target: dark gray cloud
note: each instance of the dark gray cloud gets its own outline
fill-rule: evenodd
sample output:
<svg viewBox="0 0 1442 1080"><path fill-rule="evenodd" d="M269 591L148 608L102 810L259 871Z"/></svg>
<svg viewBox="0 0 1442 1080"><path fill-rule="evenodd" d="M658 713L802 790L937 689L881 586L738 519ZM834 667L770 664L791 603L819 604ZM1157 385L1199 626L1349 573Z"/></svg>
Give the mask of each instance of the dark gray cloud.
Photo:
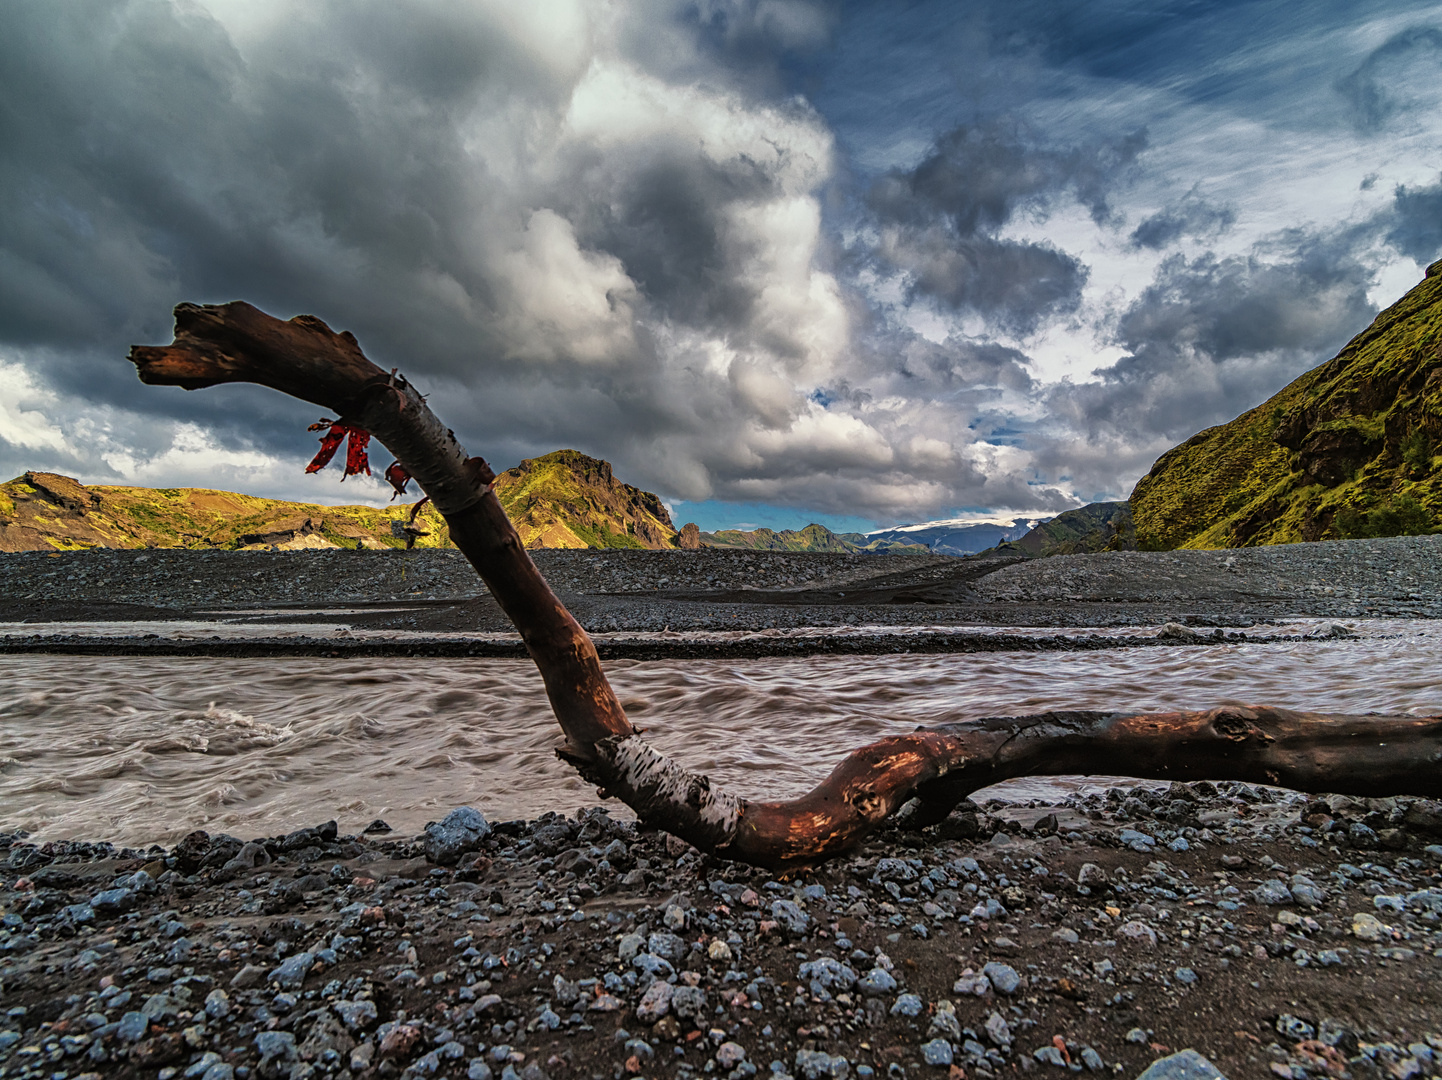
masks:
<svg viewBox="0 0 1442 1080"><path fill-rule="evenodd" d="M1431 185L1417 187L1399 186L1395 189L1391 225L1386 234L1386 240L1399 250L1421 264L1426 265L1442 256L1442 175Z"/></svg>
<svg viewBox="0 0 1442 1080"><path fill-rule="evenodd" d="M1066 473L1081 492L1119 497L1157 454L1204 428L1227 421L1260 403L1302 372L1329 358L1370 321L1376 310L1366 296L1375 274L1359 257L1372 233L1358 229L1320 235L1290 233L1270 239L1246 256L1170 256L1162 262L1152 284L1124 309L1115 326L1115 339L1129 352L1118 362L1097 372L1100 381L1053 386L1046 391L1047 418L1036 440L1038 465L1052 478Z"/></svg>
<svg viewBox="0 0 1442 1080"><path fill-rule="evenodd" d="M1416 25L1398 32L1372 51L1357 67L1337 81L1337 89L1349 106L1352 122L1363 132L1374 133L1380 130L1396 115L1406 109L1408 79L1420 77L1433 82L1439 77L1442 57L1442 28L1430 25Z"/></svg>
<svg viewBox="0 0 1442 1080"><path fill-rule="evenodd" d="M945 134L915 168L890 172L872 185L866 200L881 229L876 253L887 264L909 275L912 292L935 299L955 310L970 310L1018 332L1028 331L1048 316L1075 310L1088 275L1086 266L1076 257L1047 244L1003 238L996 235L1020 213L1044 214L1060 199L1069 196L1081 203L1099 224L1112 218L1110 195L1121 174L1147 145L1141 131L1114 142L1058 149L1045 147L1014 128L963 126Z"/></svg>
<svg viewBox="0 0 1442 1080"><path fill-rule="evenodd" d="M250 4L246 0L22 0L8 6L0 40L0 471L45 465L100 480L204 483L296 496L333 482L299 475L313 445L310 408L250 387L217 388L199 395L140 386L122 357L131 343L169 340L171 305L244 298L280 316L311 311L423 385L472 448L501 464L567 444L614 460L620 474L672 497L720 498L913 519L963 507L1062 508L1059 478L1087 495L1114 489L1175 439L1230 418L1366 324L1371 269L1396 251L1424 261L1437 256L1442 184L1418 184L1415 154L1380 158L1369 218L1351 230L1276 236L1242 251L1259 236L1240 177L1262 186L1303 161L1346 160L1291 148L1285 166L1269 164L1268 134L1323 100L1328 136L1353 147L1333 73L1349 69L1348 100L1382 140L1430 123L1410 74L1436 68L1436 33L1425 24L1363 59L1324 42L1382 39L1344 0L1204 6L1093 0L1059 15L1048 2L922 3L886 10L808 0L316 0L305 5ZM1056 387L1057 373L1102 342L1126 355L1090 385ZM1238 131L1226 170L1179 199L1215 130ZM1322 215L1295 183L1270 189L1265 214ZM1393 29L1416 0L1357 1ZM1128 296L1121 285L1162 258L1151 287ZM1314 35L1283 40L1273 31L1304 21Z"/></svg>
<svg viewBox="0 0 1442 1080"><path fill-rule="evenodd" d="M1234 208L1214 205L1190 192L1187 197L1167 208L1142 220L1131 233L1130 240L1133 246L1155 250L1161 250L1174 244L1185 237L1198 238L1213 238L1225 232L1235 224L1237 215Z"/></svg>

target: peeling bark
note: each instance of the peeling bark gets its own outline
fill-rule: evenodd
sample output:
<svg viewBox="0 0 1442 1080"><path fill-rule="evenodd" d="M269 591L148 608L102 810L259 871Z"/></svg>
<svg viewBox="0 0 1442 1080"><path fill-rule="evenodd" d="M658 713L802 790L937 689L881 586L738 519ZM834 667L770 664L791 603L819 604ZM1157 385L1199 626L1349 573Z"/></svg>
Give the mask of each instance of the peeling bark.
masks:
<svg viewBox="0 0 1442 1080"><path fill-rule="evenodd" d="M911 823L920 827L941 820L962 798L982 787L1019 776L1099 773L1171 780L1244 780L1306 791L1442 797L1442 717L1322 715L1260 706L1146 714L1061 712L1028 717L983 719L881 740L850 753L817 788L796 800L753 802L725 792L652 749L631 726L603 673L593 644L538 572L491 488L495 475L483 460L469 456L408 381L369 362L350 333L337 334L312 315L281 322L240 301L219 306L179 305L173 345L130 350L142 382L196 389L228 382L255 382L334 411L342 423L366 430L388 448L448 521L451 536L519 631L539 670L565 740L556 752L610 797L621 798L645 821L720 856L779 870L813 864L846 851L912 799L919 802Z"/></svg>

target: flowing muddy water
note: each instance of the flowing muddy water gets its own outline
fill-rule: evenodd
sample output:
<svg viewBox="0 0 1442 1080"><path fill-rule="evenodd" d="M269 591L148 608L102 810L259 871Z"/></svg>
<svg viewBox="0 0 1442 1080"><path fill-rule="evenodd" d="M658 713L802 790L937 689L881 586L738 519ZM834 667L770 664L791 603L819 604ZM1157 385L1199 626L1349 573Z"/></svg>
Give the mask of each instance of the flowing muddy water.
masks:
<svg viewBox="0 0 1442 1080"><path fill-rule="evenodd" d="M404 834L458 805L475 805L497 820L595 804L595 793L551 753L559 735L530 662L512 660L95 658L36 655L0 660L0 828L26 828L42 839L107 839L133 844L172 840L197 827L249 836L274 834L334 817L349 832L380 816ZM755 797L794 796L816 783L850 750L884 735L987 715L1021 715L1055 708L1150 710L1254 702L1331 711L1442 715L1442 624L1398 621L1366 624L1359 639L1075 652L609 663L608 672L628 712L658 748L738 792ZM1081 780L1047 778L1009 782L987 791L1015 800L1073 790Z"/></svg>

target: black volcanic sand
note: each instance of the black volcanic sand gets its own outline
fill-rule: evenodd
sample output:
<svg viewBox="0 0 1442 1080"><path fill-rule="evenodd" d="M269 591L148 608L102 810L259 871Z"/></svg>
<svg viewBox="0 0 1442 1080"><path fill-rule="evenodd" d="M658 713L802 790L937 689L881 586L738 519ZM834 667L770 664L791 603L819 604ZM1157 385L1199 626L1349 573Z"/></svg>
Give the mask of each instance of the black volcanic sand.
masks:
<svg viewBox="0 0 1442 1080"><path fill-rule="evenodd" d="M1230 1077L1422 1078L1442 1072L1442 804L1402 799L1320 800L1239 784L1200 783L1069 798L1058 805L968 806L927 833L884 832L851 856L784 879L699 855L683 843L591 810L452 836L449 849L375 832L339 836L335 823L254 841L196 832L172 849L127 850L75 842L31 846L22 835L0 833L0 1077L180 1077L225 1080L443 1076L543 1080L775 1075L777 1079L1062 1076L1071 1071L1131 1077L1183 1047L1200 1051Z"/></svg>
<svg viewBox="0 0 1442 1080"><path fill-rule="evenodd" d="M1305 544L1215 552L1115 553L1036 560L957 558L930 555L785 553L727 551L534 551L545 576L586 628L599 633L786 630L874 625L945 627L1111 627L1177 624L1239 629L1288 618L1442 617L1442 536ZM99 550L64 554L31 552L0 555L0 622L225 620L251 624L342 623L358 630L459 634L509 632L510 625L465 560L453 551L196 552ZM814 635L733 642L658 641L601 643L603 656L637 658L1116 647L1116 639L994 638L958 631L923 641L853 634L843 639ZM287 636L266 642L59 639L35 635L0 640L0 652L210 653L220 655L304 654L521 655L520 644L502 641L348 641L320 635L313 643Z"/></svg>

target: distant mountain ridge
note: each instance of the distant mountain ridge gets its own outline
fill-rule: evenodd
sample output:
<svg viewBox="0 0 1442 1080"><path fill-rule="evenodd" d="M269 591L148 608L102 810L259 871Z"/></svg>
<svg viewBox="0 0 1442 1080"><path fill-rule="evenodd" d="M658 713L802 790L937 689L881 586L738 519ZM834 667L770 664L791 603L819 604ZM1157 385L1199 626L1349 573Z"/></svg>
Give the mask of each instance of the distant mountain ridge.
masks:
<svg viewBox="0 0 1442 1080"><path fill-rule="evenodd" d="M919 545L873 538L861 533L834 533L824 526L814 523L799 530L785 530L777 531L767 528L746 531L740 530L722 530L700 533L699 539L702 546L724 548L796 552L831 552L923 550Z"/></svg>
<svg viewBox="0 0 1442 1080"><path fill-rule="evenodd" d="M1270 399L1228 423L1201 432L1164 454L1138 483L1129 498L1139 546L1146 549L1219 548L1434 531L1442 521L1442 273L1441 260L1428 267L1425 279L1350 341L1336 357L1300 376Z"/></svg>
<svg viewBox="0 0 1442 1080"><path fill-rule="evenodd" d="M1034 528L1049 519L1045 517L1015 518L1009 523L950 521L928 522L898 526L865 534L869 544L881 541L904 544L920 544L935 553L963 556L978 553L1008 541L1019 540Z"/></svg>

